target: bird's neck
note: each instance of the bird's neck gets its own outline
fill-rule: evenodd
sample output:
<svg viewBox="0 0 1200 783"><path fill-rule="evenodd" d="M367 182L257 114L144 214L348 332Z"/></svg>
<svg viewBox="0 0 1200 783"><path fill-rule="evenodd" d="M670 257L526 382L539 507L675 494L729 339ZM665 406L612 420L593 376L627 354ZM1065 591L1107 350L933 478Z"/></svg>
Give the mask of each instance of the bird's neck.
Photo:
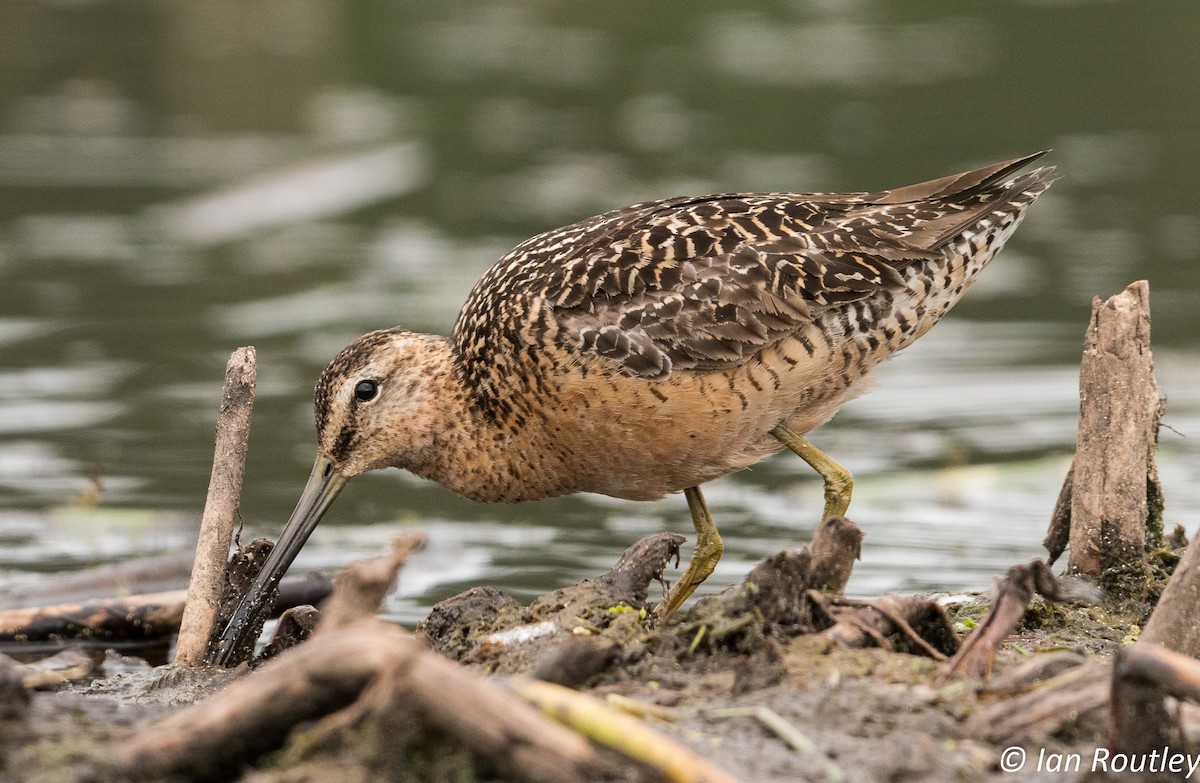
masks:
<svg viewBox="0 0 1200 783"><path fill-rule="evenodd" d="M435 347L435 355L426 357L426 381L419 413L398 426L407 428L423 441L423 447L410 451L404 463L396 465L422 477L432 480L465 497L482 502L507 502L561 494L550 486L543 486L550 477L543 472L538 460L545 457L541 449L531 447L536 434L526 427L523 417L498 417L486 411L480 400L481 391L468 383L448 340Z"/></svg>

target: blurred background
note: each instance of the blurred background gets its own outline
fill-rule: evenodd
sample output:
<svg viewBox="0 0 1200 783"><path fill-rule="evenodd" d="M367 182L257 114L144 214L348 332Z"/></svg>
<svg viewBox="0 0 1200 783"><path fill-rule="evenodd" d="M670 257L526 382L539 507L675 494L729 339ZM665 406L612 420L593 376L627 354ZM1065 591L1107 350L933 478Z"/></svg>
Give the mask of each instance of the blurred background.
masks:
<svg viewBox="0 0 1200 783"><path fill-rule="evenodd" d="M1149 278L1159 379L1170 401L1161 459L1169 524L1200 521L1200 352L1195 341L1200 280L1200 3L1103 0L793 0L789 2L396 2L392 0L6 0L0 6L0 591L29 590L83 566L190 549L205 495L224 361L239 344L258 347L259 378L242 515L250 533L277 535L313 460L312 382L331 355L360 332L393 325L445 334L476 277L521 238L638 200L721 191L847 191L894 187L1049 148L1062 176L969 296L934 331L879 373L878 386L812 437L858 476L853 517L868 533L851 591L983 588L1010 565L1036 555L1074 444L1078 360L1091 300ZM479 506L394 470L355 480L297 561L300 567L334 567L381 550L398 526L425 528L432 547L408 566L389 611L410 621L436 600L477 584L494 584L523 597L605 569L635 538L664 529L692 532L682 497L644 504L581 496L513 506ZM821 484L799 459L783 456L705 488L729 549L709 589L735 581L758 557L807 541L821 508Z"/></svg>

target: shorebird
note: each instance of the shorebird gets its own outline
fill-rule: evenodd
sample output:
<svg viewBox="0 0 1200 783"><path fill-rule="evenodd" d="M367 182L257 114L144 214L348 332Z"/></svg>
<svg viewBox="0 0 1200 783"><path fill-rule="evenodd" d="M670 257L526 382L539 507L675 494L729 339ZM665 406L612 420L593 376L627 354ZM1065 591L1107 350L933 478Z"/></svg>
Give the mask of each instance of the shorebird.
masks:
<svg viewBox="0 0 1200 783"><path fill-rule="evenodd" d="M676 611L713 570L724 548L699 486L789 448L824 477L823 521L846 514L853 486L850 473L805 438L867 386L874 367L927 332L966 291L1019 225L1026 209L1052 183L1052 166L1017 174L1041 153L886 192L841 194L727 194L669 199L626 207L533 237L518 245L485 273L470 293L448 338L388 328L363 335L340 352L321 373L315 387L316 462L300 500L265 566L226 627L221 642L225 654L243 639L245 627L349 479L370 470L397 466L480 502L515 502L584 491L643 501L683 490L698 539L688 566L658 609L661 616Z"/></svg>

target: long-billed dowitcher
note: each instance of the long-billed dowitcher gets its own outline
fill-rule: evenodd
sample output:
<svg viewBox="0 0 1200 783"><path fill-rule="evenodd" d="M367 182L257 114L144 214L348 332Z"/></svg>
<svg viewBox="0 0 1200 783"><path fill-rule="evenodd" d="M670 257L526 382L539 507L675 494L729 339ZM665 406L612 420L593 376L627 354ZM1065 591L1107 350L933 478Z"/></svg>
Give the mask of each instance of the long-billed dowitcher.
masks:
<svg viewBox="0 0 1200 783"><path fill-rule="evenodd" d="M584 491L641 501L683 490L698 537L692 560L659 609L675 611L716 566L723 545L698 487L704 482L749 466L787 446L824 477L824 520L846 513L852 489L850 473L803 438L865 388L873 367L925 333L961 297L1019 224L1026 209L1052 183L1052 167L1016 174L1038 154L887 192L842 194L731 194L677 198L626 207L528 239L497 262L472 289L449 338L389 329L367 333L342 350L321 373L314 394L319 453L306 487L273 553L226 628L222 642L227 653L244 634L244 627L350 478L376 468L401 467L475 500L513 502Z"/></svg>

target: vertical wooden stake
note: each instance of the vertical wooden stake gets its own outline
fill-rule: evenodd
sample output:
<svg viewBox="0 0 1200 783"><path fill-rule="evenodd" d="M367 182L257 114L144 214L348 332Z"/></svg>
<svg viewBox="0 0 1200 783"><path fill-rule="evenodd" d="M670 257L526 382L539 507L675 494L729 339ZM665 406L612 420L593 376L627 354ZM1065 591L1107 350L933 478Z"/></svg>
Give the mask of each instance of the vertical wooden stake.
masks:
<svg viewBox="0 0 1200 783"><path fill-rule="evenodd" d="M216 440L213 465L188 592L174 659L177 664L196 666L205 664L206 648L215 624L242 486L256 379L256 353L254 347L243 347L232 353L227 366L216 430Z"/></svg>
<svg viewBox="0 0 1200 783"><path fill-rule="evenodd" d="M1152 511L1148 486L1157 479L1154 457L1163 404L1155 377L1150 346L1150 320L1148 283L1139 280L1105 302L1095 298L1080 373L1081 412L1073 471L1070 513L1070 571L1092 577L1142 571L1146 543L1147 523Z"/></svg>

